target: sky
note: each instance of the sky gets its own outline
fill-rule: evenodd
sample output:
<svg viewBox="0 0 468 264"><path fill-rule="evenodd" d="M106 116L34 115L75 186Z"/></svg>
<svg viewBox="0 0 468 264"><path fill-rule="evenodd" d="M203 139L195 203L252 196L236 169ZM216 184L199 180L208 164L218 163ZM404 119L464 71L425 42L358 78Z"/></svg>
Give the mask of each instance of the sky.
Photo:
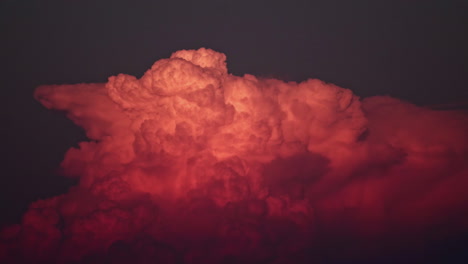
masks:
<svg viewBox="0 0 468 264"><path fill-rule="evenodd" d="M0 2L0 31L2 38L0 46L1 85L4 99L2 106L2 173L0 185L1 226L18 223L31 202L65 193L78 183L78 179L64 177L59 165L68 149L87 139L86 132L67 118L65 112L74 110L64 108L62 112L47 110L34 96L35 89L42 85L92 83L106 83L109 77L124 73L140 78L158 60L169 57L177 50L207 48L227 55L227 72L238 77L249 74L266 79L270 78L298 82L313 78L348 89L361 98L387 95L419 106L466 105L468 98L466 75L468 52L468 38L466 32L468 3L462 0L442 1L266 1L180 1L67 1L45 0L38 1L4 0Z"/></svg>

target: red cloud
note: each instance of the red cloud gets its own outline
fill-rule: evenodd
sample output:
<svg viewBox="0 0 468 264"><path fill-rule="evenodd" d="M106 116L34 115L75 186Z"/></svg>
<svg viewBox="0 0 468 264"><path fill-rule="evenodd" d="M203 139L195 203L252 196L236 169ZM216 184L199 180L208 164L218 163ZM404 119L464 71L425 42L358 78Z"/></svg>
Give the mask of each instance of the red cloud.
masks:
<svg viewBox="0 0 468 264"><path fill-rule="evenodd" d="M313 79L300 83L258 78L251 75L240 77L228 74L223 53L202 49L177 51L170 58L158 61L140 78L123 74L111 77L106 84L87 84L40 86L34 96L47 108L65 111L74 122L85 129L90 140L68 151L61 165L66 174L80 178L79 184L68 193L32 204L21 224L5 228L2 233L0 259L13 262L83 262L108 261L119 263L154 261L164 263L298 263L345 257L358 260L368 260L383 252L408 248L404 242L424 244L417 237L437 227L443 226L434 236L441 237L468 230L465 208L468 198L464 192L468 183L468 115L458 112L428 110L390 97L372 97L361 101L351 91Z"/></svg>

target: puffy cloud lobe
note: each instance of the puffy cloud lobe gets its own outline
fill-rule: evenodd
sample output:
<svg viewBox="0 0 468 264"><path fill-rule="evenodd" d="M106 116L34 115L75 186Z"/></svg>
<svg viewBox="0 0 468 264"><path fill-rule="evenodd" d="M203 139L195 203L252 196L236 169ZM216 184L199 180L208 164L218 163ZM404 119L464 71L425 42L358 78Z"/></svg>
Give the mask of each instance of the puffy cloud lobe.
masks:
<svg viewBox="0 0 468 264"><path fill-rule="evenodd" d="M69 150L61 166L68 175L80 178L80 183L67 194L33 203L20 224L3 229L0 257L7 261L55 261L62 263L77 261L88 263L107 261L118 263L157 261L164 263L270 263L324 261L336 255L359 259L355 251L373 245L375 252L388 250L384 243L374 243L377 237L397 248L404 247L394 235L400 231L410 232L407 238L458 217L444 232L467 231L466 216L461 214L468 199L462 193L468 181L467 155L468 151L468 121L465 113L431 111L390 97L372 97L361 101L351 91L313 79L300 83L258 78L251 75L241 77L228 74L224 54L203 49L176 51L170 58L158 61L140 78L123 74L111 77L106 84L87 84L40 86L34 96L47 108L65 111L76 124L83 127L91 140ZM360 241L329 254L323 249L346 240Z"/></svg>

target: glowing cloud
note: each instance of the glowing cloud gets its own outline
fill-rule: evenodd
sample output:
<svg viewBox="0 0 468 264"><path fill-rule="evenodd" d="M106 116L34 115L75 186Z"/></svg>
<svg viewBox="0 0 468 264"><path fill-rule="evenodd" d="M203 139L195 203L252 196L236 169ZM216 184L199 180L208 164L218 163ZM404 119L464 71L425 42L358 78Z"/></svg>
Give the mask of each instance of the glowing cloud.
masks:
<svg viewBox="0 0 468 264"><path fill-rule="evenodd" d="M20 224L2 230L0 260L29 262L42 261L95 263L93 261L181 263L271 263L320 261L327 257L321 250L336 239L350 236L358 243L338 250L342 256L359 259L364 257L355 254L357 247L368 247L376 237L402 247L394 231L406 231L408 239L434 226L451 222L442 232L467 231L467 216L462 214L468 199L464 192L468 182L468 119L465 113L431 111L390 97L373 97L361 101L351 91L313 79L300 83L258 78L252 75L234 76L228 73L224 54L203 48L176 52L168 59L159 60L140 78L123 74L110 77L106 84L49 85L38 87L34 96L47 108L66 111L70 119L85 129L90 141L69 150L61 166L67 175L80 178L79 184L64 195L33 203ZM385 245L374 245L374 252L386 250Z"/></svg>

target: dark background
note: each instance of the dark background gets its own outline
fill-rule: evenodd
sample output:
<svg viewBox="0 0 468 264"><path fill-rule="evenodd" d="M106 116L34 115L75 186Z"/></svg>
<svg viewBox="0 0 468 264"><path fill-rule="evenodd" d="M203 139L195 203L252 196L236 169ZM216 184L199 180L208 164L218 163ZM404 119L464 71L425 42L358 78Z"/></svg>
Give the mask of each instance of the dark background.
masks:
<svg viewBox="0 0 468 264"><path fill-rule="evenodd" d="M348 88L361 97L377 95L390 95L421 105L461 105L468 100L466 76L468 52L467 21L468 1L414 1L408 0L374 1L227 1L202 2L198 1L128 1L0 0L0 6L1 126L2 150L0 184L1 225L18 222L31 201L64 193L75 181L58 175L56 171L66 150L78 142L86 139L82 130L65 118L64 114L47 110L33 99L33 92L37 85L90 82L105 82L109 76L124 73L140 76L158 59L169 57L172 52L182 49L210 48L227 54L229 72L238 76L245 73L294 81L317 78Z"/></svg>

